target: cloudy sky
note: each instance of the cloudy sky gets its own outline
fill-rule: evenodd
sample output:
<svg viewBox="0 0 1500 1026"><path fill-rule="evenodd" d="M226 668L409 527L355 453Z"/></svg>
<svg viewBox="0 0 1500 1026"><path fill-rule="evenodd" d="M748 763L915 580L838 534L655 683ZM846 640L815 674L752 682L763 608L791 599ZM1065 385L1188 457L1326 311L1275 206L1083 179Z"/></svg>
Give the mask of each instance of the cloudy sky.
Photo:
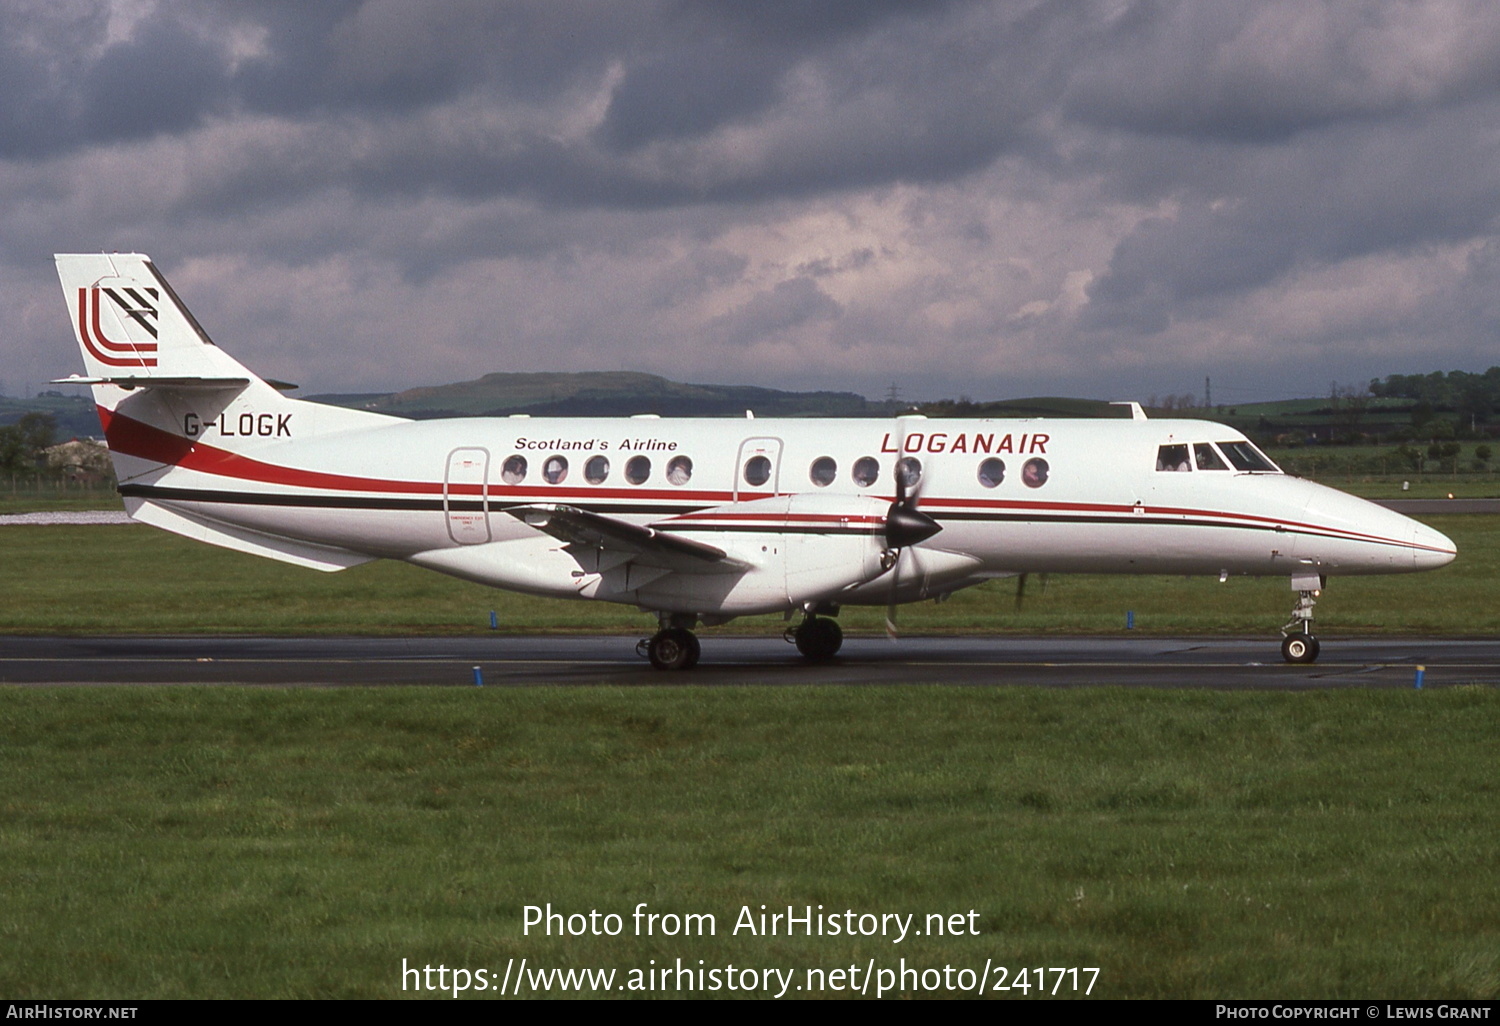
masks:
<svg viewBox="0 0 1500 1026"><path fill-rule="evenodd" d="M1211 375L1216 402L1314 393L1388 374L1500 364L1500 5L1490 0L1037 0L1033 2L749 0L319 0L0 0L0 376L8 393L80 368L50 253L131 249L151 254L217 341L257 371L320 391L383 390L462 379L497 370L643 370L683 380L883 393L896 380L907 398L1060 394L1122 399L1201 391Z"/></svg>

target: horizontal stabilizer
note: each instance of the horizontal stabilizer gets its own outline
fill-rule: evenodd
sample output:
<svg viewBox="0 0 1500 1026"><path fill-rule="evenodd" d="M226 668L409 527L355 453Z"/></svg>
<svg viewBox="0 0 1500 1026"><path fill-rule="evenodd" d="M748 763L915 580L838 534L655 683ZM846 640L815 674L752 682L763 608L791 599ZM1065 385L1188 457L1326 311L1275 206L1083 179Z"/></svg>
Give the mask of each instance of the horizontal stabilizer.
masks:
<svg viewBox="0 0 1500 1026"><path fill-rule="evenodd" d="M251 380L247 377L230 378L170 377L89 377L74 375L67 378L54 379L49 383L64 385L111 385L128 390L140 388L159 388L175 390L233 390L246 388Z"/></svg>
<svg viewBox="0 0 1500 1026"><path fill-rule="evenodd" d="M717 547L611 517L564 505L539 504L509 508L505 511L524 523L569 544L626 552L663 559L676 569L685 560L706 564L716 564L719 569L733 569L746 567Z"/></svg>
<svg viewBox="0 0 1500 1026"><path fill-rule="evenodd" d="M249 384L250 379L246 377L203 378L195 377L142 377L138 376L88 377L80 375L71 375L67 378L53 379L48 383L64 385L111 385L128 390L153 387L180 390L214 390L243 388ZM279 391L294 391L299 389L299 385L272 379L263 379L266 384Z"/></svg>

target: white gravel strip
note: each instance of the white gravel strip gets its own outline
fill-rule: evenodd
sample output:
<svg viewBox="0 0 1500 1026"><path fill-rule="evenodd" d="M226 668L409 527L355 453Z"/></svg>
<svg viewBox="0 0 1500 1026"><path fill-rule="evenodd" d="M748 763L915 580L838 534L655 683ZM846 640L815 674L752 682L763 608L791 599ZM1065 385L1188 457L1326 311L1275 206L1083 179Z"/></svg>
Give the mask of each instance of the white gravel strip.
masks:
<svg viewBox="0 0 1500 1026"><path fill-rule="evenodd" d="M0 515L0 526L15 525L117 525L134 523L124 511L56 511L31 513Z"/></svg>

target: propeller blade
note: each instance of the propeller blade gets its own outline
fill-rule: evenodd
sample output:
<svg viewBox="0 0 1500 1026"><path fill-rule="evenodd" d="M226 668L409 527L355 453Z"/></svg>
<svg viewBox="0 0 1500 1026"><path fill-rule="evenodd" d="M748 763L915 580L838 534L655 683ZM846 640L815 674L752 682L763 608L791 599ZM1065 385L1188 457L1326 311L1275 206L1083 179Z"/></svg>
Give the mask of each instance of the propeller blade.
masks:
<svg viewBox="0 0 1500 1026"><path fill-rule="evenodd" d="M885 623L887 635L893 640L897 639L896 612L901 583L901 564L904 551L937 534L943 527L934 518L917 510L924 478L915 458L900 456L905 450L905 432L903 424L898 432L897 459L894 469L895 481L895 497L885 518L884 531L888 548L895 560L891 568L890 595ZM914 549L909 561L915 565L916 556ZM914 479L909 483L908 474Z"/></svg>
<svg viewBox="0 0 1500 1026"><path fill-rule="evenodd" d="M1024 597L1025 586L1029 575L1027 573L1023 573L1019 576L1015 598L1015 611L1019 613L1022 609Z"/></svg>
<svg viewBox="0 0 1500 1026"><path fill-rule="evenodd" d="M897 613L897 597L900 584L900 555L898 551L896 561L891 570L891 584L885 620L885 628L888 638L893 641L897 640L898 634L896 621Z"/></svg>

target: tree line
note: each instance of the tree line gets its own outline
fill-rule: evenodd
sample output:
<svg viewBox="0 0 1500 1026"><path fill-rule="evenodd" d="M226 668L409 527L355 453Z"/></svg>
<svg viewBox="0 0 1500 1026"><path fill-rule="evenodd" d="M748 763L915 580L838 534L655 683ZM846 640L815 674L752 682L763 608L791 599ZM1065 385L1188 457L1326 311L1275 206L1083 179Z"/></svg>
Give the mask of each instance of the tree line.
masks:
<svg viewBox="0 0 1500 1026"><path fill-rule="evenodd" d="M1392 375L1371 381L1369 391L1374 397L1410 399L1419 404L1425 404L1433 411L1454 411L1466 420L1487 421L1500 406L1500 366L1493 366L1482 373L1458 371L1436 372L1424 375Z"/></svg>
<svg viewBox="0 0 1500 1026"><path fill-rule="evenodd" d="M9 475L33 475L37 473L45 450L55 444L56 422L53 416L46 413L30 412L20 417L16 423L0 428L0 472Z"/></svg>

